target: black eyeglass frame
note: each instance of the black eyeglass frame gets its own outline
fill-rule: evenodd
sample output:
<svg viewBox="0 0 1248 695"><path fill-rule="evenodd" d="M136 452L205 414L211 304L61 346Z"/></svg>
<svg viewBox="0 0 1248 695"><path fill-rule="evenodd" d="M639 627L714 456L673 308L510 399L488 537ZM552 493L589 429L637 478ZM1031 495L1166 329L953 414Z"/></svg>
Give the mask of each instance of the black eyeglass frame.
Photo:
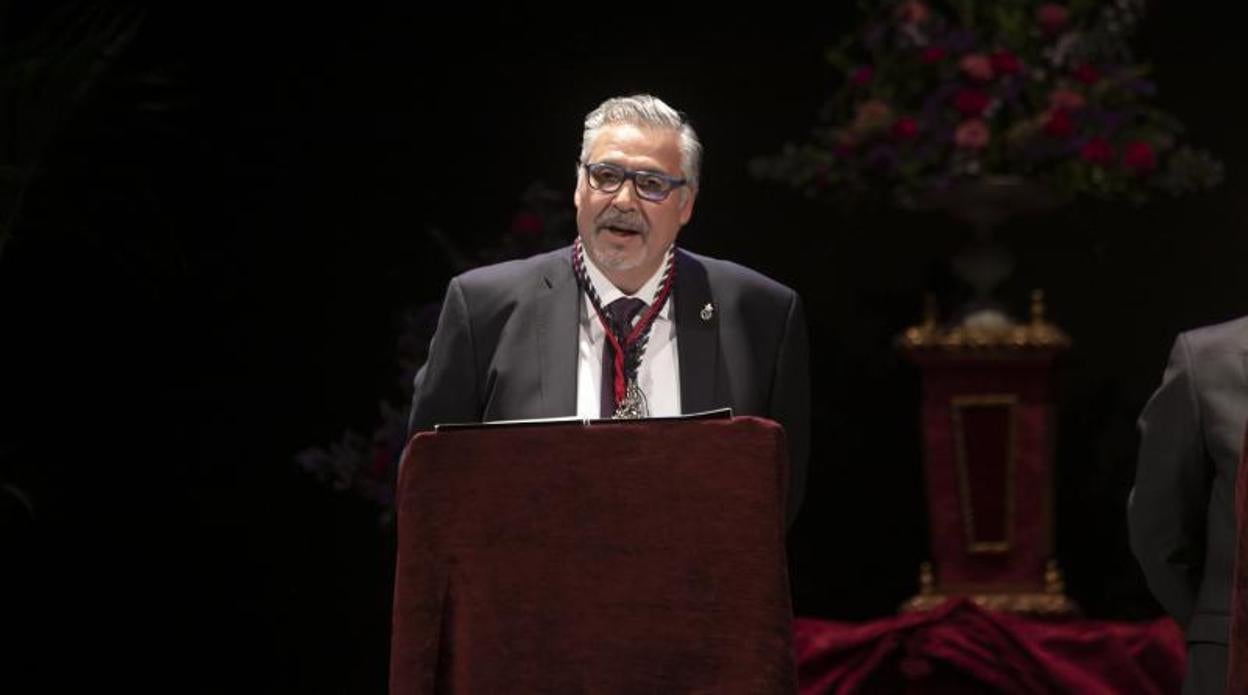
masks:
<svg viewBox="0 0 1248 695"><path fill-rule="evenodd" d="M597 163L581 163L582 168L586 171L588 178L588 183L591 188L606 193L617 193L628 180L633 183L635 193L640 197L651 202L661 202L667 199L673 191L688 184L688 179L680 177L673 177L661 172L645 170L631 170L609 162L599 162ZM636 184L639 176L653 177L664 182L667 187L657 198L654 194L645 192ZM610 171L616 173L619 177L619 184L611 188L605 188L595 184L594 174L600 171Z"/></svg>

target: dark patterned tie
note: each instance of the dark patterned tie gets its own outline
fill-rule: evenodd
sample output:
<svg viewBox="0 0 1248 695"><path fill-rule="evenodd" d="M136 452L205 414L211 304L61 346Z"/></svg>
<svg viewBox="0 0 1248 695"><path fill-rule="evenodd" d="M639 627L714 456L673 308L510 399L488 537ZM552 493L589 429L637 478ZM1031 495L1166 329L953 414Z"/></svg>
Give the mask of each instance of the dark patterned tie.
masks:
<svg viewBox="0 0 1248 695"><path fill-rule="evenodd" d="M611 324L616 335L622 342L630 331L634 317L647 305L644 301L631 297L622 297L604 307L607 321ZM604 347L602 359L602 376L600 400L602 418L610 418L614 415L616 408L614 397L614 351L610 340L604 336Z"/></svg>

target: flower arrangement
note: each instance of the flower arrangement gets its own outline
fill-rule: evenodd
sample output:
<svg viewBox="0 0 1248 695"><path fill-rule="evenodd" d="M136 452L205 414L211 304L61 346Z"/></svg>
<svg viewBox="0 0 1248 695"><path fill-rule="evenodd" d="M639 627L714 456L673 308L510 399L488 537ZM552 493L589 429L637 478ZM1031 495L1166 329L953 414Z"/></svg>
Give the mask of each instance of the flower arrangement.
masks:
<svg viewBox="0 0 1248 695"><path fill-rule="evenodd" d="M828 103L808 143L787 145L779 155L753 162L756 176L788 182L812 196L830 195L853 199L872 192L884 192L906 206L965 181L1004 178L1034 182L1058 195L1141 202L1160 190L1178 194L1212 187L1221 181L1222 165L1208 154L1180 143L1181 124L1152 103L1157 94L1147 66L1134 62L1128 41L1142 13L1144 0L1037 2L1030 0L973 1L863 0L864 26L829 53L829 60L845 74L844 82Z"/></svg>

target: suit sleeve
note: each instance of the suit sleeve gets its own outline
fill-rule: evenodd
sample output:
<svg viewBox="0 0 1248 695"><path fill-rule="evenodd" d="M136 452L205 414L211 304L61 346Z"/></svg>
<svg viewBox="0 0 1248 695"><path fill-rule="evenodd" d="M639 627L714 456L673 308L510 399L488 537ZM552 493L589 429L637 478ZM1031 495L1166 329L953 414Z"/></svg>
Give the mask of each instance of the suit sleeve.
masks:
<svg viewBox="0 0 1248 695"><path fill-rule="evenodd" d="M435 424L479 421L481 416L475 367L475 350L470 315L462 289L456 278L449 283L444 303L430 347L427 361L415 375L413 397L408 428L409 435L432 428Z"/></svg>
<svg viewBox="0 0 1248 695"><path fill-rule="evenodd" d="M1206 517L1213 473L1204 445L1190 349L1187 338L1180 334L1174 345L1161 385L1145 407L1138 421L1141 437L1135 484L1128 501L1128 518L1131 546L1152 592L1168 613L1185 627L1191 618L1204 563Z"/></svg>
<svg viewBox="0 0 1248 695"><path fill-rule="evenodd" d="M786 507L788 525L794 521L803 499L810 444L810 407L809 342L803 307L799 296L795 293L790 304L780 348L770 406L771 417L785 428L790 458L789 489Z"/></svg>

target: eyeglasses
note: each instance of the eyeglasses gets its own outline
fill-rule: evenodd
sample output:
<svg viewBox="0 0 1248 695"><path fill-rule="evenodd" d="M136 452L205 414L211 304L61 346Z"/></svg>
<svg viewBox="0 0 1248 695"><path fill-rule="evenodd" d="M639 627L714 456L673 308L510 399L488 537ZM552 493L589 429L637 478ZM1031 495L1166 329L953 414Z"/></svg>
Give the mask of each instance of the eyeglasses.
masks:
<svg viewBox="0 0 1248 695"><path fill-rule="evenodd" d="M635 191L639 197L652 202L660 202L666 199L673 190L687 184L687 179L672 177L658 172L646 171L633 171L614 164L602 162L603 163L582 164L588 175L588 181L591 188L607 193L616 193L627 180L632 180Z"/></svg>

